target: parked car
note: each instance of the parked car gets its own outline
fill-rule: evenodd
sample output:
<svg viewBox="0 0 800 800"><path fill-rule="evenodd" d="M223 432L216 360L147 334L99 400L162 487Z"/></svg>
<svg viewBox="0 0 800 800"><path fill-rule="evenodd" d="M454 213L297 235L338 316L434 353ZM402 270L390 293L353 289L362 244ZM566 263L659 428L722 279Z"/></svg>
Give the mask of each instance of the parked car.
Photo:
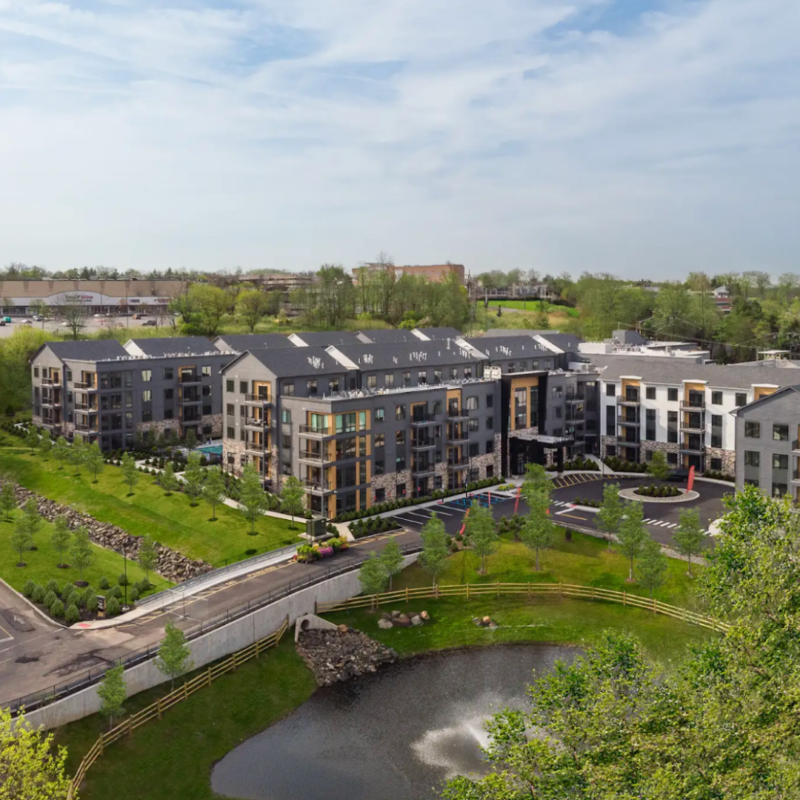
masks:
<svg viewBox="0 0 800 800"><path fill-rule="evenodd" d="M12 318L10 316L7 316L3 317L3 322L6 323L10 323L12 322Z"/></svg>
<svg viewBox="0 0 800 800"><path fill-rule="evenodd" d="M154 327L157 325L157 321L153 319L151 319L143 322L142 324L143 328L145 326L150 326Z"/></svg>
<svg viewBox="0 0 800 800"><path fill-rule="evenodd" d="M4 327L6 324L5 320L4 319L0 319L0 327Z"/></svg>
<svg viewBox="0 0 800 800"><path fill-rule="evenodd" d="M138 313L134 313L132 318L135 320L139 320L142 319L142 315Z"/></svg>
<svg viewBox="0 0 800 800"><path fill-rule="evenodd" d="M688 469L681 468L677 468L672 470L668 480L675 482L683 482L688 481L689 473Z"/></svg>
<svg viewBox="0 0 800 800"><path fill-rule="evenodd" d="M33 320L28 318L27 318L20 320L20 324L29 326L33 324Z"/></svg>
<svg viewBox="0 0 800 800"><path fill-rule="evenodd" d="M43 320L43 317L39 315L34 314L31 318L34 322L38 322Z"/></svg>

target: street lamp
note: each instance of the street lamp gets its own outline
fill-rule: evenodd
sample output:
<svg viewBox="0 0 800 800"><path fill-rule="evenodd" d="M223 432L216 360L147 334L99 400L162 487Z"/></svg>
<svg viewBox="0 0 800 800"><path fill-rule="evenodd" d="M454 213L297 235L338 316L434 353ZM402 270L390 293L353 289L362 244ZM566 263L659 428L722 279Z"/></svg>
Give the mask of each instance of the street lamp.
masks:
<svg viewBox="0 0 800 800"><path fill-rule="evenodd" d="M123 546L124 570L124 601L126 606L128 605L127 590L128 581L127 578L127 543L124 543Z"/></svg>

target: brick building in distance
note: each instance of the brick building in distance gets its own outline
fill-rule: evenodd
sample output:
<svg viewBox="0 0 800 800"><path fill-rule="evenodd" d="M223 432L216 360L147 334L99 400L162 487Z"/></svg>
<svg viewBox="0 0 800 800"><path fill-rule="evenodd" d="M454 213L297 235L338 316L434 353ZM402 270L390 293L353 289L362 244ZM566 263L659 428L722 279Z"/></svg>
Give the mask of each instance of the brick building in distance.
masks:
<svg viewBox="0 0 800 800"><path fill-rule="evenodd" d="M436 282L442 282L451 274L455 274L461 283L465 284L465 268L463 264L448 263L443 264L431 265L396 265L389 263L367 263L353 270L356 280L362 271L375 272L382 270L391 271L397 279L403 275L421 276Z"/></svg>

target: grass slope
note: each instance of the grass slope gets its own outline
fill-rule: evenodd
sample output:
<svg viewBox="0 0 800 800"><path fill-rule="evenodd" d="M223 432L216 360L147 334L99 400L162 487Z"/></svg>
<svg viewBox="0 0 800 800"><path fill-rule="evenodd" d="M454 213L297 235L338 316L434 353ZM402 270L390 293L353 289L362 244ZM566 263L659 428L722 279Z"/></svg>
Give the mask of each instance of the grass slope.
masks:
<svg viewBox="0 0 800 800"><path fill-rule="evenodd" d="M105 522L115 524L137 536L148 534L155 540L176 550L193 559L203 559L213 564L243 558L245 550L256 547L260 551L277 548L296 541L299 530L290 530L288 521L265 516L256 523L256 536L249 536L249 524L238 510L223 506L217 508L217 521L210 521L211 510L204 502L192 508L187 497L181 494L166 497L151 475L141 474L132 496L128 496L128 491L119 468L107 466L96 484L86 472L76 477L72 468L66 465L61 471L54 459L43 460L39 454L31 455L21 447L0 447L0 471L27 488L53 500L65 504Z"/></svg>
<svg viewBox="0 0 800 800"><path fill-rule="evenodd" d="M510 308L533 313L540 311L542 303L537 300L489 300L489 307L497 307ZM569 317L578 318L581 312L576 308L554 304L544 301L544 310L549 314L558 314Z"/></svg>

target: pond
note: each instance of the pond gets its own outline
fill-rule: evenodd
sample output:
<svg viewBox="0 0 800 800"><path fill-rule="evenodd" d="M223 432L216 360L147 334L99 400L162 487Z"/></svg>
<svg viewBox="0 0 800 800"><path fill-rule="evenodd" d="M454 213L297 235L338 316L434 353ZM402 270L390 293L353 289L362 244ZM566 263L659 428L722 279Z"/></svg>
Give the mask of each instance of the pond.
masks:
<svg viewBox="0 0 800 800"><path fill-rule="evenodd" d="M247 800L321 800L326 797L353 800L412 800L438 797L442 781L457 774L482 772L484 767L479 747L489 742L482 723L505 706L522 707L525 687L532 681L532 670L548 671L556 660L572 661L578 650L544 643L451 651L409 659L384 669L377 674L317 691L309 700L288 717L235 748L214 767L211 777L212 790L220 795Z"/></svg>

